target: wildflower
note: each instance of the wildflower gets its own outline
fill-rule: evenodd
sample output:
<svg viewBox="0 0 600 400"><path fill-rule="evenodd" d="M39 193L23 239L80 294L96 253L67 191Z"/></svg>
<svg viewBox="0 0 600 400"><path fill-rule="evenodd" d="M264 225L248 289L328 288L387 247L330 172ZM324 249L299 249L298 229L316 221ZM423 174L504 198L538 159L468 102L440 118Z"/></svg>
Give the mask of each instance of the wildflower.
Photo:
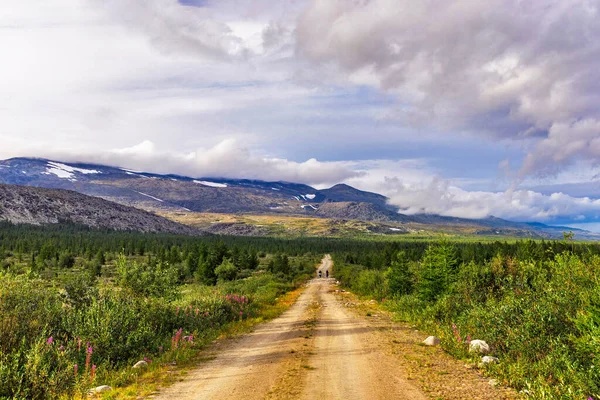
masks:
<svg viewBox="0 0 600 400"><path fill-rule="evenodd" d="M78 351L82 350L81 349L81 346L82 342L81 338L78 338Z"/></svg>
<svg viewBox="0 0 600 400"><path fill-rule="evenodd" d="M88 347L86 357L86 363L85 368L87 372L88 369L90 364L91 358L91 356L93 352L92 346Z"/></svg>
<svg viewBox="0 0 600 400"><path fill-rule="evenodd" d="M197 308L196 307L195 312L196 318L198 315L200 310Z"/></svg>
<svg viewBox="0 0 600 400"><path fill-rule="evenodd" d="M64 345L62 345L59 347L59 351L62 351L60 352L64 351L65 348Z"/></svg>
<svg viewBox="0 0 600 400"><path fill-rule="evenodd" d="M92 365L91 374L91 380L94 380L95 378L96 371L97 367L96 365Z"/></svg>
<svg viewBox="0 0 600 400"><path fill-rule="evenodd" d="M54 341L53 337L51 336L47 339L46 344L48 345L52 345Z"/></svg>
<svg viewBox="0 0 600 400"><path fill-rule="evenodd" d="M74 375L77 376L78 374L78 364L74 364Z"/></svg>
<svg viewBox="0 0 600 400"><path fill-rule="evenodd" d="M146 363L151 363L152 361L152 360L146 357L144 357L144 361L148 362Z"/></svg>
<svg viewBox="0 0 600 400"><path fill-rule="evenodd" d="M172 348L177 348L179 344L181 338L182 332L182 328L180 328L176 333L174 337L172 337Z"/></svg>

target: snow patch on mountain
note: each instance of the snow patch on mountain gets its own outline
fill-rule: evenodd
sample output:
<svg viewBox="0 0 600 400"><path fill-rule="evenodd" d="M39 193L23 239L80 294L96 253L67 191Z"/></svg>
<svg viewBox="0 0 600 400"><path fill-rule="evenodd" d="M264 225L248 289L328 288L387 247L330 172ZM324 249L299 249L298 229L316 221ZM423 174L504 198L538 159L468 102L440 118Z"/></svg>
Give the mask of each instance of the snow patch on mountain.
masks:
<svg viewBox="0 0 600 400"><path fill-rule="evenodd" d="M304 196L308 199L313 200L316 196L316 194L307 194Z"/></svg>
<svg viewBox="0 0 600 400"><path fill-rule="evenodd" d="M201 181L195 180L192 182L206 186L217 188L224 188L228 187L227 184L222 183L218 183L207 181Z"/></svg>
<svg viewBox="0 0 600 400"><path fill-rule="evenodd" d="M145 193L136 191L136 193L137 193L141 195L145 196L160 202L164 202L164 200L157 198L153 196L149 195Z"/></svg>
<svg viewBox="0 0 600 400"><path fill-rule="evenodd" d="M83 174L101 174L101 171L79 168L73 167L65 164L54 162L48 162L46 170L47 174L53 174L62 179L68 179L72 181L77 181L74 177L75 172Z"/></svg>

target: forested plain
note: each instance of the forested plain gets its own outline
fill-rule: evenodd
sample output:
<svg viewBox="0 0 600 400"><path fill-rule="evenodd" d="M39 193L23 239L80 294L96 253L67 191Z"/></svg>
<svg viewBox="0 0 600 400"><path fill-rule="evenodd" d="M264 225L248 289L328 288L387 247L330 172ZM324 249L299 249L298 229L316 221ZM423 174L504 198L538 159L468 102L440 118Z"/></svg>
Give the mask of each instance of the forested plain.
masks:
<svg viewBox="0 0 600 400"><path fill-rule="evenodd" d="M445 350L457 357L474 360L468 349L469 340L482 339L489 343L499 362L484 367L487 374L533 398L595 398L600 395L598 360L600 352L600 245L569 240L553 241L395 237L369 238L282 238L214 236L196 237L96 230L68 224L39 227L1 223L0 228L0 398L49 398L83 396L89 388L103 383L121 387L136 379L130 365L143 359L151 363L168 363L190 356L228 328L247 319L267 318L279 298L314 276L315 266L325 253L333 254L335 278L358 295L376 299L399 319L440 337Z"/></svg>

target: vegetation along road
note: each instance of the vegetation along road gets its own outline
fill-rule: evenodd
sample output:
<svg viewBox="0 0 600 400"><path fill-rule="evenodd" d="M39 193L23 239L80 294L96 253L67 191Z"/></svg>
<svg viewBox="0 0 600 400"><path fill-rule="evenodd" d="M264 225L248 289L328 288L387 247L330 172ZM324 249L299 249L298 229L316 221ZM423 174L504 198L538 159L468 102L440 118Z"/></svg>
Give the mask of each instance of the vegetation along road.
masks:
<svg viewBox="0 0 600 400"><path fill-rule="evenodd" d="M338 288L335 279L315 278L309 282L306 289L293 306L280 317L259 327L252 333L223 345L215 345L211 350L215 357L193 372L184 380L164 390L154 397L160 399L215 399L219 398L274 399L294 398L307 399L423 399L433 398L456 399L505 399L516 398L514 393L506 389L494 387L476 372L448 356L439 349L422 346L423 334L405 326L395 324L384 314L365 313L365 309L354 296ZM324 277L328 270L333 277L333 265L330 257L326 256L318 267Z"/></svg>

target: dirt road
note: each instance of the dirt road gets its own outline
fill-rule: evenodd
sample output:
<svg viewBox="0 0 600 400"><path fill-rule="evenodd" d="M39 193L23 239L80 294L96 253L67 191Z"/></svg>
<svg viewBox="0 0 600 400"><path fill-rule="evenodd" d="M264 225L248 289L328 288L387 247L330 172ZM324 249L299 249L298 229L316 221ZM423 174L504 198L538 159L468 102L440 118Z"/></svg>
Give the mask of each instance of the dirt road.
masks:
<svg viewBox="0 0 600 400"><path fill-rule="evenodd" d="M163 391L154 398L163 399L403 399L411 400L435 398L454 399L513 399L512 393L494 388L474 371L465 368L464 364L450 358L438 349L425 348L417 344L423 340L423 334L394 324L388 320L377 316L371 317L362 314L348 302L348 295L336 289L334 279L316 278L311 281L296 303L280 317L259 327L252 333L227 344L221 349L213 349L215 357L190 374L182 381ZM319 267L324 277L327 270L333 276L332 260L326 255Z"/></svg>

